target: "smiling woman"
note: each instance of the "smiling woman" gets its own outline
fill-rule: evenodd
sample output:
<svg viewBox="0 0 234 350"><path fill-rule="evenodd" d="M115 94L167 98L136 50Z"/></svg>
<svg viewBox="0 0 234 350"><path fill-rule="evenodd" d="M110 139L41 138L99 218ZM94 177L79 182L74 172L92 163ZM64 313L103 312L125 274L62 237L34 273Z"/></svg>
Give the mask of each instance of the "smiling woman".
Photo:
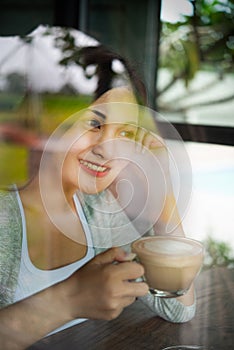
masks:
<svg viewBox="0 0 234 350"><path fill-rule="evenodd" d="M4 271L0 271L2 289L0 295L1 304L3 308L0 312L1 327L0 332L3 349L17 349L24 348L50 332L56 332L80 322L85 318L112 319L118 316L124 308L139 298L153 309L156 314L171 322L185 322L194 316L195 306L192 288L182 299L164 300L148 296L148 286L144 281L136 282L144 273L143 266L131 261L132 256L129 252L129 244L146 233L154 234L154 228L160 227L161 232L169 233L167 227L170 222L170 234L184 235L176 209L168 169L168 159L171 152L155 127L150 130L143 126L145 120L152 119L152 111L137 104L133 91L125 87L110 89L86 109L75 114L58 127L46 143L42 157L39 172L24 189L0 193L0 220L2 240L5 244L0 250L0 263L4 260ZM113 184L120 184L129 183L130 197L124 202ZM140 188L142 197L138 202L135 195ZM12 251L12 238L15 243Z"/></svg>
<svg viewBox="0 0 234 350"><path fill-rule="evenodd" d="M102 191L110 185L119 173L128 162L128 153L132 146L130 141L136 133L137 127L137 114L136 105L131 103L132 101L136 101L131 91L126 88L116 88L106 93L99 99L88 109L72 117L79 120L68 131L62 138L63 146L65 147L63 164L62 169L62 179L64 192L67 198L77 190L92 194ZM121 102L123 99L128 102ZM135 117L134 125L132 124ZM100 102L105 101L105 103Z"/></svg>

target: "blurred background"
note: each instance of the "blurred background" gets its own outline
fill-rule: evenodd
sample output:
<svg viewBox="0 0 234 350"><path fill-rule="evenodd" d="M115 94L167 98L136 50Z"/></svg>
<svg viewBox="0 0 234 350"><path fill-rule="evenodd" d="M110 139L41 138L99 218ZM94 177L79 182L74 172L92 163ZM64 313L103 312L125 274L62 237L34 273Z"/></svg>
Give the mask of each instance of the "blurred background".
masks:
<svg viewBox="0 0 234 350"><path fill-rule="evenodd" d="M206 266L218 265L233 266L234 260L234 222L232 217L234 206L234 45L234 0L164 0L160 1L148 0L117 0L1 0L0 7L0 186L8 185L12 183L23 184L31 177L40 157L41 152L38 141L48 136L62 121L75 112L86 107L94 98L112 86L118 86L127 82L137 86L138 82L130 72L136 72L146 86L148 98L147 104L162 114L178 131L183 140L191 162L193 173L193 190L190 202L183 224L187 236L199 239L205 242L208 252L206 260Z"/></svg>

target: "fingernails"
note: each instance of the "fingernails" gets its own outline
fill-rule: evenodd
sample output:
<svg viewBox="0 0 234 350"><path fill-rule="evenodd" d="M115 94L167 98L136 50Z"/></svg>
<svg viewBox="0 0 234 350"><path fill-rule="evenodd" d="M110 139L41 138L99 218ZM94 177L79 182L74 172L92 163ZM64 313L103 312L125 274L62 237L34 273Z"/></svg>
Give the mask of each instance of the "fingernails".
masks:
<svg viewBox="0 0 234 350"><path fill-rule="evenodd" d="M124 261L132 261L136 256L136 254L134 253L127 253L125 257L124 256Z"/></svg>

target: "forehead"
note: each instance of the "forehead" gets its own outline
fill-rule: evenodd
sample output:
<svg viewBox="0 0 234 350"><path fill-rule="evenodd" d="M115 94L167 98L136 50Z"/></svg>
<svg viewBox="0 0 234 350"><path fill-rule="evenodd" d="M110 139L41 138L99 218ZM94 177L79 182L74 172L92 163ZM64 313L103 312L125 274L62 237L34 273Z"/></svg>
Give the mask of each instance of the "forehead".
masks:
<svg viewBox="0 0 234 350"><path fill-rule="evenodd" d="M138 123L138 107L136 99L131 89L124 87L120 87L118 88L114 88L110 90L105 93L90 106L90 108L102 113L106 118L105 122L108 123L123 123L123 124L131 122Z"/></svg>
<svg viewBox="0 0 234 350"><path fill-rule="evenodd" d="M92 114L102 119L104 123L108 124L111 123L117 123L124 124L129 123L138 124L139 118L139 110L138 105L131 103L113 102L111 103L106 103L104 104L91 106L89 109L90 114Z"/></svg>

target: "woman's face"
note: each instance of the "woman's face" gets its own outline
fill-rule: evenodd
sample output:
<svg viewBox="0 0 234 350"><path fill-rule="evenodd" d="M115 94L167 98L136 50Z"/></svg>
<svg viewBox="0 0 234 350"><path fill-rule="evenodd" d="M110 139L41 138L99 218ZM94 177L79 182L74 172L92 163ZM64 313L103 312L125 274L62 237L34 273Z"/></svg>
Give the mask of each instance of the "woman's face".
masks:
<svg viewBox="0 0 234 350"><path fill-rule="evenodd" d="M66 193L73 193L77 190L91 194L97 193L107 188L114 180L131 159L131 155L135 148L135 138L137 130L137 105L133 104L134 98L130 91L121 88L121 92L117 89L113 89L104 95L84 112L81 115L78 122L68 131L64 137L70 144L63 163L62 176L63 188Z"/></svg>

